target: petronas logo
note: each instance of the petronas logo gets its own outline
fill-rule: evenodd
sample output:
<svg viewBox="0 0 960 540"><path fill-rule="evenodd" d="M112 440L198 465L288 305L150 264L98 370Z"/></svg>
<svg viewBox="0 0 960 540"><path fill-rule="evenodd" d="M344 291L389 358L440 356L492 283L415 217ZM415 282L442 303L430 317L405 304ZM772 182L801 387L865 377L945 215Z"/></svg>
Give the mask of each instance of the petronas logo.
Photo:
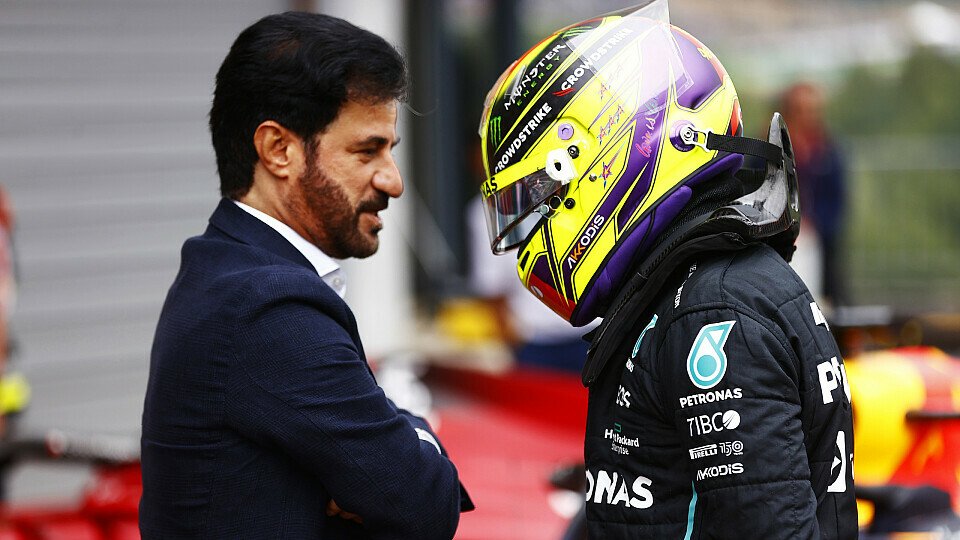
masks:
<svg viewBox="0 0 960 540"><path fill-rule="evenodd" d="M727 367L727 357L723 348L735 321L725 321L717 323L706 325L700 330L689 353L687 361L687 370L690 380L697 388L708 389L717 385L724 377Z"/></svg>

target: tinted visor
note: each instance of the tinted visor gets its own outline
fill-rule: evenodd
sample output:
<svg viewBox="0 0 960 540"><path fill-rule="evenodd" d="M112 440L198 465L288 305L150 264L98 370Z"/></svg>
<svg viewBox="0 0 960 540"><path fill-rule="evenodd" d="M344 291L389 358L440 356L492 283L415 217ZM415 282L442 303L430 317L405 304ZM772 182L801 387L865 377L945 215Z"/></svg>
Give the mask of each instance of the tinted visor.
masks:
<svg viewBox="0 0 960 540"><path fill-rule="evenodd" d="M501 254L519 246L540 221L542 214L533 212L539 207L552 195L558 192L565 184L552 178L542 168L518 180L485 198L484 207L488 231L490 235L491 247L495 254Z"/></svg>

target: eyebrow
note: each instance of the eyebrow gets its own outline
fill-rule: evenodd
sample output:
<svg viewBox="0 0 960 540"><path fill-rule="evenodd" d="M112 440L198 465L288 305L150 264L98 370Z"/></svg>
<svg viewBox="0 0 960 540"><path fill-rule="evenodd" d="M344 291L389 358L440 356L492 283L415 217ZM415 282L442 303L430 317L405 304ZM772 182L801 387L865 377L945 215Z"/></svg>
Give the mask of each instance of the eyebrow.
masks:
<svg viewBox="0 0 960 540"><path fill-rule="evenodd" d="M383 146L389 144L390 148L392 149L398 145L401 140L398 136L391 144L388 139L380 136L371 136L356 143L356 146L365 146L371 144L377 146Z"/></svg>

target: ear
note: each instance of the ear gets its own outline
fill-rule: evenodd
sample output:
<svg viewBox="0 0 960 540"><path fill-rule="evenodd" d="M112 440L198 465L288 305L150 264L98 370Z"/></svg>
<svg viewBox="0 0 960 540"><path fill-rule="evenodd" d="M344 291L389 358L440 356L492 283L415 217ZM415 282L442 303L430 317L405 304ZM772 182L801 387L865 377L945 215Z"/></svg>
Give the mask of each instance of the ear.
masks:
<svg viewBox="0 0 960 540"><path fill-rule="evenodd" d="M253 143L258 155L259 164L275 177L283 179L299 177L304 169L305 163L304 145L302 139L297 135L274 120L268 120L261 123L257 128L253 137Z"/></svg>

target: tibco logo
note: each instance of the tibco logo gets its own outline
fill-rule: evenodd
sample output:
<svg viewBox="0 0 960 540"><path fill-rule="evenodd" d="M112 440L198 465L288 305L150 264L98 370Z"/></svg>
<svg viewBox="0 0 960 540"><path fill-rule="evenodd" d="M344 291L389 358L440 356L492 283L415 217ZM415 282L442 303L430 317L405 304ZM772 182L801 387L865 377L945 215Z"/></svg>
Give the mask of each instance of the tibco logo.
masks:
<svg viewBox="0 0 960 540"><path fill-rule="evenodd" d="M631 484L626 477L615 472L611 474L603 470L598 471L595 479L593 473L588 469L586 473L587 484L586 501L601 504L622 505L628 508L645 509L653 506L653 495L649 488L652 484L652 480L643 476L638 476Z"/></svg>
<svg viewBox="0 0 960 540"><path fill-rule="evenodd" d="M733 410L729 410L725 412L717 412L711 415L700 415L687 419L690 432L690 436L698 436L728 430L736 429L740 424L741 418L738 412Z"/></svg>

